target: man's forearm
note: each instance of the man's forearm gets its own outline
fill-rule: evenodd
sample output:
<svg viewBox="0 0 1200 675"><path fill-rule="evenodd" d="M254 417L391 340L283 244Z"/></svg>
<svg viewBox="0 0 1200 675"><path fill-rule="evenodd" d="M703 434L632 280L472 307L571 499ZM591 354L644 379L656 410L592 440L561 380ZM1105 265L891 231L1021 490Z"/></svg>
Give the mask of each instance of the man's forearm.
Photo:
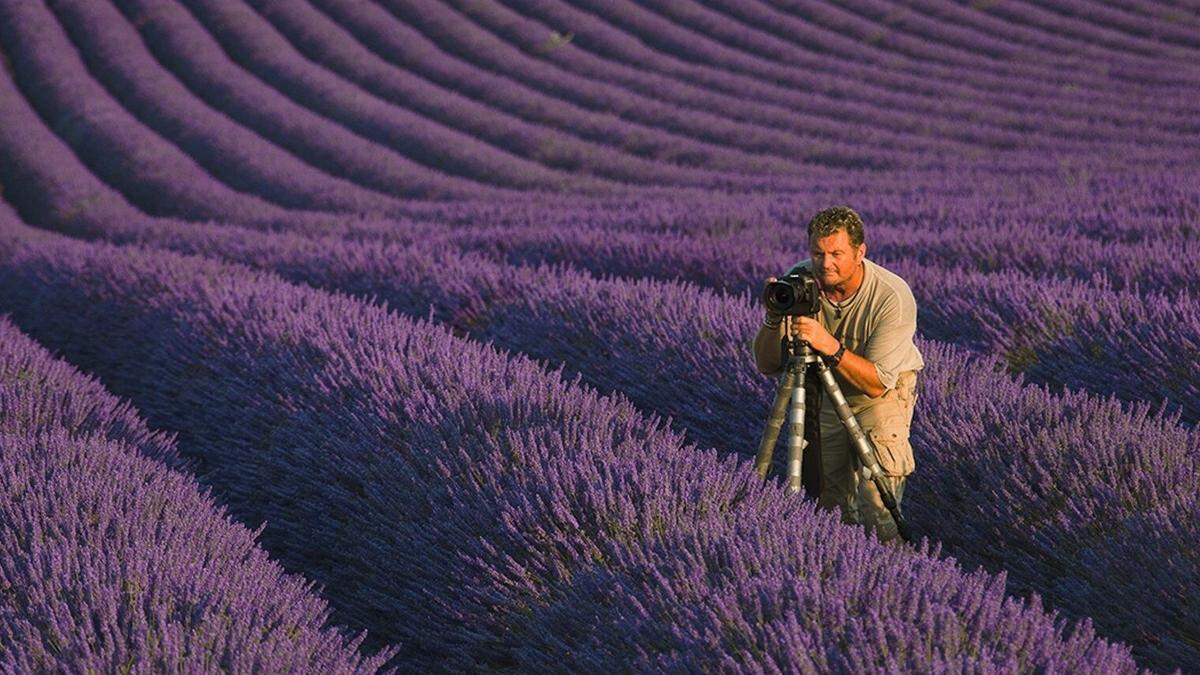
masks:
<svg viewBox="0 0 1200 675"><path fill-rule="evenodd" d="M874 363L846 349L835 369L852 384L872 398L882 395L886 390L879 378ZM760 373L769 374L777 372L783 364L783 355L781 341L784 335L784 328L771 329L761 325L753 344L756 366Z"/></svg>
<svg viewBox="0 0 1200 675"><path fill-rule="evenodd" d="M846 349L836 368L838 372L856 387L872 398L882 395L886 390L879 378L874 363Z"/></svg>
<svg viewBox="0 0 1200 675"><path fill-rule="evenodd" d="M782 351L781 342L784 332L782 326L772 329L761 325L754 341L753 348L757 367L760 373L767 374L776 372L782 365Z"/></svg>

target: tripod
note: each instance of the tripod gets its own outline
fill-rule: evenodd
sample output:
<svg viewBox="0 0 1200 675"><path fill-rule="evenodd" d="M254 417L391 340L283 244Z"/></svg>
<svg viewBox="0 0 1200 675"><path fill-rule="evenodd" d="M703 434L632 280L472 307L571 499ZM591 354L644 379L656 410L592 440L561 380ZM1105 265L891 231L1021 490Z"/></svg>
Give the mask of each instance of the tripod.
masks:
<svg viewBox="0 0 1200 675"><path fill-rule="evenodd" d="M896 523L899 535L906 542L911 540L908 528L890 485L886 480L877 459L877 452L870 438L864 433L827 364L806 342L790 334L784 340L786 362L756 456L756 472L765 480L768 474L777 440L787 411L789 426L787 468L787 491L794 494L801 490L803 452L808 443L804 438L806 403L805 381L808 364L815 364L819 380L835 408L841 422L848 432L850 443L859 462L864 479L871 480L878 491L884 505Z"/></svg>

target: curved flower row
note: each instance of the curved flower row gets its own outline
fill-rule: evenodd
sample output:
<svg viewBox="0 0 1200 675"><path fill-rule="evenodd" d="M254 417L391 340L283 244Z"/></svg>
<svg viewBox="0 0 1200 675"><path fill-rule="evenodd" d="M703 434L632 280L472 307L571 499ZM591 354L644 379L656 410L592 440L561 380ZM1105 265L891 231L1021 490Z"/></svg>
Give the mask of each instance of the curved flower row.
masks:
<svg viewBox="0 0 1200 675"><path fill-rule="evenodd" d="M997 229L984 229L975 236L912 235L904 230L877 228L870 239L886 266L901 274L909 283L920 306L919 329L924 335L1004 356L1011 372L1023 372L1035 383L1113 393L1128 401L1170 402L1190 424L1200 419L1200 388L1192 374L1200 365L1200 309L1189 289L1196 283L1196 269L1182 252L1196 246L1171 242L1129 245L1102 245L1082 239L1078 250L1090 248L1098 257L1062 261L1062 252L1045 251L1044 239L1037 230L1009 235ZM472 229L449 237L467 250L512 263L566 263L599 274L687 281L754 297L768 276L780 274L804 256L783 248L770 249L778 235L753 233L741 241L718 238L537 228ZM994 272L958 268L959 260L987 261L983 251L990 251L1000 269ZM1165 264L1150 268L1145 253L1158 252ZM1076 279L1054 277L1066 271L1079 275ZM1114 288L1123 276L1130 288Z"/></svg>
<svg viewBox="0 0 1200 675"><path fill-rule="evenodd" d="M195 217L215 218L225 215L241 219L286 215L287 210L262 198L237 191L213 178L191 158L146 127L115 101L91 77L52 15L38 3L5 3L0 6L0 36L14 80L55 133L72 147L89 168L152 213L191 213Z"/></svg>
<svg viewBox="0 0 1200 675"><path fill-rule="evenodd" d="M736 142L741 136L726 130L726 145L658 128L648 122L686 116L683 111L662 107L653 115L643 115L644 123L631 121L628 113L619 117L581 107L577 101L554 98L536 88L478 69L465 70L465 66L441 52L437 45L412 28L397 22L381 8L356 5L354 27L375 38L372 46L358 42L355 35L316 8L300 3L288 5L248 3L300 50L346 78L393 101L419 105L431 115L451 117L456 125L480 130L479 135L512 145L516 149L541 155L540 161L556 160L553 151L573 160L568 169L629 180L696 182L703 174L678 171L682 166L751 173L765 172L788 173L798 170L797 154L787 152L804 146L795 138L780 133L773 139L787 147L773 149ZM619 91L601 110L631 108L629 92ZM734 126L709 117L709 126ZM470 98L459 90L475 92Z"/></svg>
<svg viewBox="0 0 1200 675"><path fill-rule="evenodd" d="M0 538L0 668L17 672L60 670L251 670L270 669L329 672L374 672L393 653L390 649L366 660L356 650L363 637L348 640L326 625L328 606L302 578L286 574L255 542L255 533L232 521L184 471L171 436L151 431L128 403L107 392L95 379L58 360L3 318L0 326Z"/></svg>
<svg viewBox="0 0 1200 675"><path fill-rule="evenodd" d="M844 110L856 124L892 126L911 132L926 131L991 148L1016 148L1028 142L1023 134L1043 134L1042 127L1061 127L1062 115L1031 115L1026 111L1009 111L975 104L980 95L931 97L923 101L906 91L885 85L847 87L845 76L814 82L813 74L801 65L810 60L831 61L825 54L804 53L782 45L768 57L746 52L745 44L755 51L763 51L765 43L779 42L765 35L738 33L737 21L688 8L686 3L650 8L627 2L598 3L591 0L573 0L567 4L596 15L611 28L622 30L661 53L647 63L653 68L680 68L669 60L698 63L711 73L736 74L758 85L777 89L771 98L781 100L789 89L831 95L831 105ZM887 101L895 110L872 107L869 101ZM1125 134L1104 136L1111 142L1125 142ZM916 88L927 89L933 80L926 76ZM1045 142L1056 145L1067 139L1046 138ZM862 89L864 101L851 94ZM1118 100L1117 105L1129 105Z"/></svg>
<svg viewBox="0 0 1200 675"><path fill-rule="evenodd" d="M920 327L927 335L1006 356L1011 370L1024 372L1035 382L1099 391L1114 391L1127 400L1157 401L1164 398L1181 407L1188 422L1200 419L1195 381L1185 375L1190 364L1200 365L1200 320L1187 293L1176 290L1194 283L1197 274L1186 256L1171 255L1189 247L1172 237L1159 241L1104 244L1074 235L1076 255L1064 260L1058 250L1047 250L1043 240L1056 232L1052 227L1030 227L1012 234L1000 224L914 234L904 227L876 227L871 230L869 250L882 252L908 280L923 308ZM487 254L508 262L566 262L600 274L677 279L744 292L760 288L762 279L790 267L796 254L778 243L803 231L795 224L778 224L769 211L733 236L628 230L621 224L593 217L594 228L569 227L574 213L564 210L557 220L531 227L499 220L495 227L456 226L443 233L438 225L351 222L329 225L329 234L403 243L425 239ZM0 93L5 110L19 127L0 131L5 157L0 160L0 177L9 176L11 197L44 214L45 223L70 230L76 220L111 236L113 224L142 219L78 165L77 161L23 109L21 100ZM1147 295L1134 288L1105 289L1090 278L1098 272L1149 287ZM1155 276L1146 277L1147 257L1136 252L1159 252L1167 264L1154 268ZM976 269L999 268L995 274L954 270L963 259L977 261ZM248 243L228 241L224 252L233 256ZM666 203L665 215L687 221L672 203ZM1113 388L1112 369L1128 373L1121 385ZM1055 279L1065 271L1088 281ZM202 252L218 255L222 249L214 246ZM1131 358L1139 368L1126 367Z"/></svg>
<svg viewBox="0 0 1200 675"><path fill-rule="evenodd" d="M215 177L236 190L256 194L288 208L328 211L364 211L399 212L405 207L402 199L364 188L320 170L212 108L155 61L137 33L112 6L105 2L56 2L42 14L48 28L52 21L59 23L69 42L61 45L75 49L91 75L104 87L104 91L137 117L139 121L181 149ZM39 37L39 42L58 42L44 32ZM393 186L392 193L404 192Z"/></svg>
<svg viewBox="0 0 1200 675"><path fill-rule="evenodd" d="M521 30L522 21L500 21L494 36L441 7L434 13L418 10L419 22L411 25L382 7L364 7L354 2L323 2L319 10L329 17L323 21L309 15L304 21L313 31L332 20L379 56L454 89L470 93L494 105L502 104L536 116L563 117L579 106L604 119L606 111L619 111L620 118L637 123L618 136L610 132L600 136L636 148L678 135L701 140L705 144L678 153L679 160L699 164L731 159L728 148L768 155L744 163L740 170L771 166L783 158L798 166L801 159L834 159L839 166L878 166L927 163L933 151L958 152L967 146L940 139L900 135L873 128L852 128L811 102L793 109L700 90L688 83L653 75L636 68L605 63L600 66L605 77L596 77L586 65L581 72L564 72L554 63L583 55L551 42L551 31L545 27ZM299 22L295 8L263 10L275 24ZM591 124L577 122L566 128L572 133L588 135ZM339 72L353 71L339 64Z"/></svg>
<svg viewBox="0 0 1200 675"><path fill-rule="evenodd" d="M554 621L536 619L598 574L650 576L676 597L689 598L697 571L722 600L675 617L641 662L651 668L667 659L698 666L718 652L745 666L777 668L807 657L797 649L819 644L821 662L923 670L947 667L969 657L998 667L1025 659L1035 668L1132 670L1127 649L1097 640L1086 621L1070 631L1036 606L1003 598L999 583L980 574L964 576L953 563L885 547L755 477L751 467L692 447L621 399L601 397L518 359L348 298L286 284L272 276L192 257L59 240L11 228L0 245L0 306L24 329L99 375L111 390L129 396L155 425L180 432L180 450L198 457L207 479L245 522L268 521L262 540L274 555L326 586L339 615L352 625L369 625L375 639L401 640L406 664L417 668L520 667L549 657L526 653L536 631L553 630ZM792 580L815 576L829 580L818 597L795 585L763 615L761 602ZM623 652L594 650L593 664L628 663ZM637 622L608 637L618 644L639 639ZM735 549L756 568L738 568L724 552ZM624 616L619 595L600 607ZM883 620L866 627L857 616L876 613ZM579 636L566 630L556 637L570 644ZM896 571L886 578L876 573L878 563ZM880 597L906 598L906 602L876 604ZM884 636L864 638L881 626Z"/></svg>
<svg viewBox="0 0 1200 675"><path fill-rule="evenodd" d="M1189 472L1197 468L1186 452L1200 443L1200 436L1175 427L1169 415L1122 411L1118 402L1074 394L1057 396L999 374L999 361L974 359L936 342L921 342L932 364L922 381L922 392L959 391L966 397L927 395L913 426L924 479L954 490L910 491L924 532L949 545L949 552L964 561L1012 571L1018 589L1043 593L1076 616L1094 616L1104 629L1136 645L1138 653L1163 665L1195 658L1172 618L1187 609L1173 589L1179 578L1200 577L1200 562L1186 549L1195 532L1196 498L1187 491ZM702 446L749 455L753 450L771 394L752 366L747 345L760 311L743 299L720 295L691 285L649 280L595 279L566 267L511 268L450 248L436 236L406 245L255 233L232 228L147 223L141 226L95 224L88 235L142 243L242 262L308 284L385 300L392 308L420 317L430 313L472 336L564 366L601 390L620 392L642 408L671 418ZM1049 514L1072 513L1088 525L1087 534L1129 531L1129 539L1091 540L1088 564L1079 561L1080 530ZM1160 577L1151 584L1127 571L1160 559L1175 560L1174 578ZM1063 587L1058 576L1080 579L1079 587ZM1033 436L1023 423L1032 417L1038 426ZM1076 469L1078 465L1094 461L1104 468ZM1082 436L1077 421L1094 420ZM987 481L979 475L982 466L993 467ZM962 519L964 508L979 517ZM1159 634L1159 647L1145 639Z"/></svg>

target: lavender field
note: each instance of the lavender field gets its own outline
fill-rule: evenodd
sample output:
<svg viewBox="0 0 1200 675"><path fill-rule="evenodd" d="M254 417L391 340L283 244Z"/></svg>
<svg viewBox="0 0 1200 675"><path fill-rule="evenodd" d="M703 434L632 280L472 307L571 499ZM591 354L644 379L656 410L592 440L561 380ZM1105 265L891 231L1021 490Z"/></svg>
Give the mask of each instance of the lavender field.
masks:
<svg viewBox="0 0 1200 675"><path fill-rule="evenodd" d="M202 672L1200 672L1200 8L1184 0L523 0L0 0L0 672ZM752 469L776 381L757 373L749 346L762 319L761 284L807 256L807 219L835 203L863 214L869 257L905 278L918 302L918 346L925 359L911 434L917 462L903 501L918 542L889 547Z"/></svg>

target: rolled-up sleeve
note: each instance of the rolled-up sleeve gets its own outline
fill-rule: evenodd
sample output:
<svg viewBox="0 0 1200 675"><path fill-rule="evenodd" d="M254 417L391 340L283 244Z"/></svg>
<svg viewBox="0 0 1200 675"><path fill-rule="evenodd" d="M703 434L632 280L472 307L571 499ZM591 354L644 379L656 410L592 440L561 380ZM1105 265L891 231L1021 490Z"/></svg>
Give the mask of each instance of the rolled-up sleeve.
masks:
<svg viewBox="0 0 1200 675"><path fill-rule="evenodd" d="M913 341L916 330L916 313L915 300L898 296L891 296L880 308L874 329L868 339L862 356L873 363L882 386L887 390L894 388L899 374L906 364L913 349Z"/></svg>

